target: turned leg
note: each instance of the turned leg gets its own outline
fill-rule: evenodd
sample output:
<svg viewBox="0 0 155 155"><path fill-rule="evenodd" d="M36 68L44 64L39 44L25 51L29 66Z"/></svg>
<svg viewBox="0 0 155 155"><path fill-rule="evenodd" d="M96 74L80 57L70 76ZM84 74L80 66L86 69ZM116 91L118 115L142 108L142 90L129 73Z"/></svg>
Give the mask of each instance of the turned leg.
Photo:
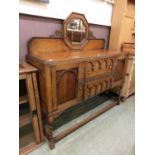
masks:
<svg viewBox="0 0 155 155"><path fill-rule="evenodd" d="M121 97L119 94L118 99L118 105L120 105Z"/></svg>
<svg viewBox="0 0 155 155"><path fill-rule="evenodd" d="M53 136L53 128L52 124L49 124L48 127L48 140L49 146L52 150L53 148L54 150L55 144Z"/></svg>
<svg viewBox="0 0 155 155"><path fill-rule="evenodd" d="M125 102L127 98L125 97L121 97L121 101Z"/></svg>
<svg viewBox="0 0 155 155"><path fill-rule="evenodd" d="M121 88L123 87L119 87L118 100L118 105L120 105L121 97Z"/></svg>
<svg viewBox="0 0 155 155"><path fill-rule="evenodd" d="M53 135L53 119L49 118L48 117L48 121L45 127L45 134L49 144L49 147L52 149L54 149L55 145L55 143Z"/></svg>

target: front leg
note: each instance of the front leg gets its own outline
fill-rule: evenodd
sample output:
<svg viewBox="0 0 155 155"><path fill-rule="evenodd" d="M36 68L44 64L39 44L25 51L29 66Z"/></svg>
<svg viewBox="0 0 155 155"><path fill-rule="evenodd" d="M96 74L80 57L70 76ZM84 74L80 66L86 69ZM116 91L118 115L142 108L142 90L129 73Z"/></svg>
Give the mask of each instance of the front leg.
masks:
<svg viewBox="0 0 155 155"><path fill-rule="evenodd" d="M118 102L118 105L120 105L121 99L121 89L122 87L117 88L119 89L118 92L118 100L117 98Z"/></svg>
<svg viewBox="0 0 155 155"><path fill-rule="evenodd" d="M53 118L50 117L50 115L48 119L47 117L47 123L45 127L45 135L48 141L49 145L50 148L53 149L54 149L55 145L55 143L53 135Z"/></svg>
<svg viewBox="0 0 155 155"><path fill-rule="evenodd" d="M52 124L48 124L48 139L49 147L52 149L56 148L55 147L55 143L53 135L53 122Z"/></svg>

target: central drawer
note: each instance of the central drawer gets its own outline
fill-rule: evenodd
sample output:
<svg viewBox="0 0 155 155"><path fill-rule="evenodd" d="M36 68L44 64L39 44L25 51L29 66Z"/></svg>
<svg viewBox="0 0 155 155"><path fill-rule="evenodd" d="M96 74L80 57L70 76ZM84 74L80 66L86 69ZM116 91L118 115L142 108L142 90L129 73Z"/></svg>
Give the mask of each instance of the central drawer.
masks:
<svg viewBox="0 0 155 155"><path fill-rule="evenodd" d="M111 72L113 68L114 64L114 60L111 58L101 58L103 59L98 59L85 62L85 78L89 78L105 74L106 73Z"/></svg>

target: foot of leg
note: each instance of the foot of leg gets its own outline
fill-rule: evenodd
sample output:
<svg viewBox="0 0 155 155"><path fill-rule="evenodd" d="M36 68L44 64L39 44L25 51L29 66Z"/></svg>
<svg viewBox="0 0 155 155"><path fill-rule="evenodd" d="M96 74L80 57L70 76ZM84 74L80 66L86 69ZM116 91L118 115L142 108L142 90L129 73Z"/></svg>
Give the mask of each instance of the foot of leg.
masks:
<svg viewBox="0 0 155 155"><path fill-rule="evenodd" d="M121 101L125 102L127 98L125 97L121 97Z"/></svg>
<svg viewBox="0 0 155 155"><path fill-rule="evenodd" d="M48 138L49 146L52 150L53 148L54 150L55 144L53 136L53 127L51 123L49 126L48 124Z"/></svg>
<svg viewBox="0 0 155 155"><path fill-rule="evenodd" d="M48 140L50 149L54 149L55 147L55 143L53 138Z"/></svg>

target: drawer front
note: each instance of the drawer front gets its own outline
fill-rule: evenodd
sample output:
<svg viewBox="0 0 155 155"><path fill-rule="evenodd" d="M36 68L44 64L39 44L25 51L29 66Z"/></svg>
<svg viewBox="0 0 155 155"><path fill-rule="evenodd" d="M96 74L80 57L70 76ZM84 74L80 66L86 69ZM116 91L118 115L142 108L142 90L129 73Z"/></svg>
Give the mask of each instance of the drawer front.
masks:
<svg viewBox="0 0 155 155"><path fill-rule="evenodd" d="M107 77L103 78L95 80L91 80L87 82L85 82L84 87L84 100L86 100L99 94L105 91L106 90L110 89L112 85L112 78L110 77Z"/></svg>
<svg viewBox="0 0 155 155"><path fill-rule="evenodd" d="M107 59L103 58L105 59L100 59L89 61L85 63L85 78L88 78L104 74L108 72L111 72L113 68L114 60L111 58L105 58Z"/></svg>

